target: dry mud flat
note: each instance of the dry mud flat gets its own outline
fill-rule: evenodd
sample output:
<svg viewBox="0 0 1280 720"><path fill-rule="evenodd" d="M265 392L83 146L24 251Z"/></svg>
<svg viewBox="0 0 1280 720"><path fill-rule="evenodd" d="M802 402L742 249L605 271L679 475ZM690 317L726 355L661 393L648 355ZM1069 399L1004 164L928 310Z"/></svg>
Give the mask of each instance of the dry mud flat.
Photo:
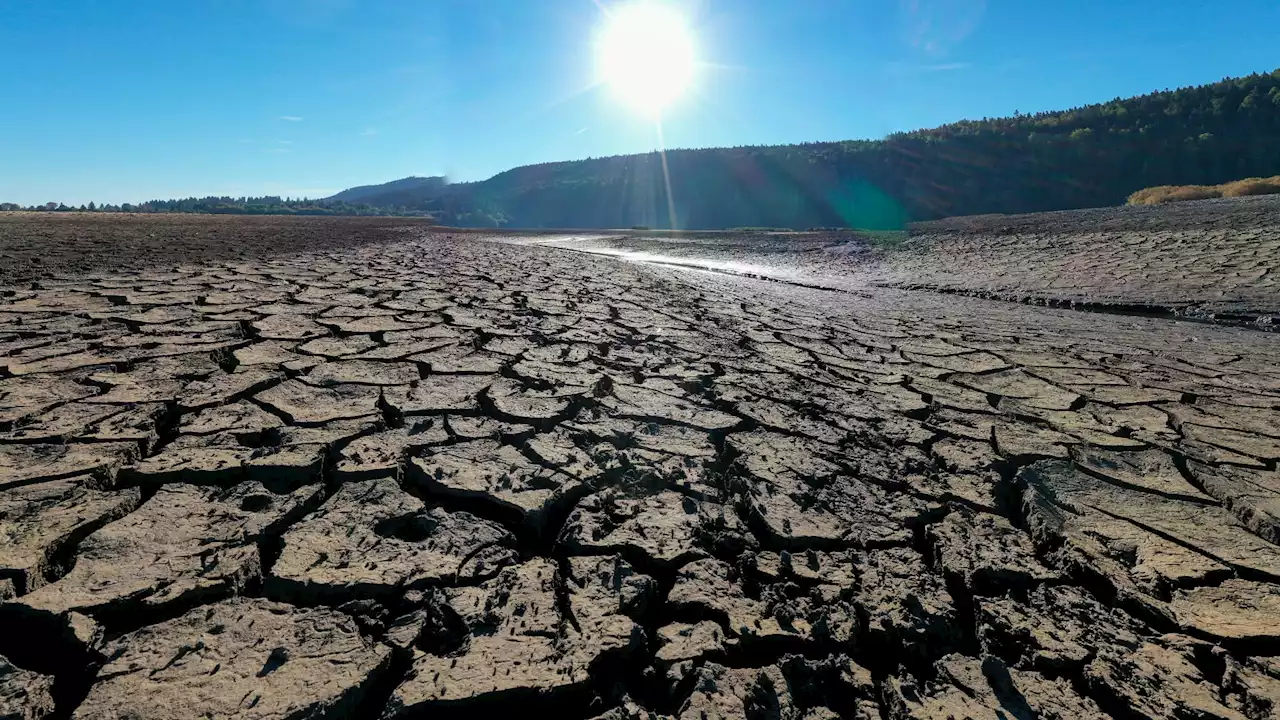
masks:
<svg viewBox="0 0 1280 720"><path fill-rule="evenodd" d="M681 233L620 231L614 234L508 235L493 238L505 242L550 245L568 250L668 266L696 268L721 273L856 293L884 287L1021 302L1036 305L1155 317L1172 317L1272 330L1280 327L1280 231L1280 195L1177 203L1168 206L1106 208L1011 216L998 215L965 217L912 224L906 233L865 233L854 231L712 231Z"/></svg>
<svg viewBox="0 0 1280 720"><path fill-rule="evenodd" d="M0 212L0 286L71 273L99 272L119 268L148 269L172 267L183 263L268 257L275 254L351 247L402 237L400 230L423 226L425 221L413 218L284 216L259 216L53 212Z"/></svg>
<svg viewBox="0 0 1280 720"><path fill-rule="evenodd" d="M1177 203L1164 206L1109 208L1024 215L957 218L913 225L910 242L887 256L879 282L891 285L1056 305L1145 312L1166 311L1185 316L1245 323L1280 324L1280 275L1280 196L1264 196Z"/></svg>
<svg viewBox="0 0 1280 720"><path fill-rule="evenodd" d="M562 250L424 235L414 240L298 255L44 279L3 290L0 326L0 716L100 718L396 718L543 714L571 718L917 718L1275 718L1280 697L1280 475L1280 367L1275 336L1245 329L1060 310L872 286L860 295L652 266Z"/></svg>

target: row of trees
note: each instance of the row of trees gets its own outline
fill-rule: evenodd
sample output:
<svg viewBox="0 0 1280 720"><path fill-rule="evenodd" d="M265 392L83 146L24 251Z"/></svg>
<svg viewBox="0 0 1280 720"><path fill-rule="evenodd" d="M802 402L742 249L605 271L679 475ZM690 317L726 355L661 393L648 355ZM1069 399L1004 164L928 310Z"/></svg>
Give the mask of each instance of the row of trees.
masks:
<svg viewBox="0 0 1280 720"><path fill-rule="evenodd" d="M302 198L282 198L277 196L247 197L212 196L203 198L190 198L166 200L153 200L137 204L124 203L119 205L90 203L76 207L54 202L25 207L12 203L0 203L0 211L15 210L63 212L73 211L90 212L244 214L282 215L413 216L427 215L424 211L407 208L341 201L317 200Z"/></svg>
<svg viewBox="0 0 1280 720"><path fill-rule="evenodd" d="M56 202L49 202L40 205L22 206L15 203L0 203L0 211L58 212L139 212L138 206L127 203L116 205L105 204L99 205L93 202L76 207Z"/></svg>

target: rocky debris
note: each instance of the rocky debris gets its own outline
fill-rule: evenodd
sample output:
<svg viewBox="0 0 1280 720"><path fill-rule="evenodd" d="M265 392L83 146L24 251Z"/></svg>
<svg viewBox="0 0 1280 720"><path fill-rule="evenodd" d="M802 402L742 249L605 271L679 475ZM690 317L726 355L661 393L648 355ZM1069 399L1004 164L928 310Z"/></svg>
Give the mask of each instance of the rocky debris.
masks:
<svg viewBox="0 0 1280 720"><path fill-rule="evenodd" d="M1275 656L1252 658L1242 662L1230 657L1226 658L1226 667L1222 683L1223 688L1229 693L1227 700L1230 706L1240 711L1250 719L1273 717L1280 708L1280 664Z"/></svg>
<svg viewBox="0 0 1280 720"><path fill-rule="evenodd" d="M1037 584L1058 579L1058 572L1039 564L1030 538L1001 517L984 513L975 513L959 506L940 522L927 527L926 534L937 564L949 582L954 582L971 593L982 595L996 594L1007 590L1032 587Z"/></svg>
<svg viewBox="0 0 1280 720"><path fill-rule="evenodd" d="M854 599L866 621L867 638L879 651L899 653L904 661L916 662L937 657L958 646L962 640L958 614L941 578L930 572L919 554L907 547L871 551L857 556L858 589Z"/></svg>
<svg viewBox="0 0 1280 720"><path fill-rule="evenodd" d="M506 569L480 586L447 590L449 608L471 635L466 645L450 657L418 651L407 679L394 691L385 717L393 718L465 707L480 711L507 703L565 701L584 694L600 664L619 660L639 650L646 643L643 629L623 613L637 608L634 601L638 587L649 583L631 572L619 558L600 563L578 562L569 588L568 615L556 595L566 580L553 562L539 558Z"/></svg>
<svg viewBox="0 0 1280 720"><path fill-rule="evenodd" d="M303 609L259 599L241 598L197 608L180 617L132 632L108 644L105 653L108 659L86 697L72 716L78 719L228 717L251 718L348 718L375 682L388 670L392 649L364 637L348 616L327 608Z"/></svg>
<svg viewBox="0 0 1280 720"><path fill-rule="evenodd" d="M937 662L937 680L925 683L891 677L884 684L884 700L888 718L895 720L939 720L943 718L964 718L974 720L1002 720L1008 717L1043 718L1047 720L1103 720L1107 717L1092 699L1078 695L1067 681L1049 679L1035 672L1009 669L997 658L987 657L980 660L957 655L948 655Z"/></svg>
<svg viewBox="0 0 1280 720"><path fill-rule="evenodd" d="M746 529L731 508L667 491L644 497L625 497L609 489L583 499L568 518L558 541L570 551L592 553L620 553L642 567L651 566L673 569L693 560L709 557L711 550L718 548L742 548L751 541Z"/></svg>
<svg viewBox="0 0 1280 720"><path fill-rule="evenodd" d="M142 500L137 488L112 492L94 489L88 478L81 477L0 490L0 577L9 581L14 596L40 588L62 571L62 556L95 530L133 510Z"/></svg>
<svg viewBox="0 0 1280 720"><path fill-rule="evenodd" d="M39 720L53 714L55 707L53 692L54 678L23 670L15 666L0 655L0 717L15 720Z"/></svg>
<svg viewBox="0 0 1280 720"><path fill-rule="evenodd" d="M1099 648L1097 656L1084 670L1084 679L1091 692L1134 716L1164 719L1196 717L1226 720L1245 720L1246 716L1223 702L1221 691L1202 671L1197 662L1198 658L1212 653L1211 647L1185 636L1165 635L1144 643L1134 650L1107 648Z"/></svg>
<svg viewBox="0 0 1280 720"><path fill-rule="evenodd" d="M589 486L581 480L527 459L517 448L491 440L478 440L426 449L411 461L409 480L433 495L478 500L491 505L539 532L545 526L548 515L570 504L589 490Z"/></svg>
<svg viewBox="0 0 1280 720"><path fill-rule="evenodd" d="M428 631L439 629L431 624L441 618L431 612L436 608L428 607L419 607L388 621L383 617L378 624L384 628L384 641L397 649L409 652ZM413 597L412 605L421 605L422 591L409 591L405 595L406 601ZM382 606L374 606L380 610Z"/></svg>
<svg viewBox="0 0 1280 720"><path fill-rule="evenodd" d="M745 720L763 713L770 713L777 717L799 717L800 711L788 689L786 679L779 668L772 666L761 669L731 669L710 662L701 669L694 683L693 692L681 709L679 718L693 720L704 718L741 718Z"/></svg>
<svg viewBox="0 0 1280 720"><path fill-rule="evenodd" d="M170 606L184 608L209 599L237 594L261 579L262 563L258 543L275 535L318 501L319 486L306 486L288 495L276 495L255 482L245 482L224 490L183 484L165 485L137 510L95 531L79 544L71 570L56 582L34 590L19 599L24 610L60 616L73 612L127 622L142 613L168 614Z"/></svg>
<svg viewBox="0 0 1280 720"><path fill-rule="evenodd" d="M631 620L645 615L652 610L657 598L657 585L651 577L638 572L619 555L571 557L567 563L567 575L564 579L574 625L585 636L597 638L612 637L616 640L606 642L624 643L637 630Z"/></svg>
<svg viewBox="0 0 1280 720"><path fill-rule="evenodd" d="M976 612L983 649L1004 659L1015 667L1036 670L1050 676L1081 677L1095 698L1105 698L1107 707L1121 707L1141 717L1171 718L1194 717L1235 718L1242 717L1221 703L1219 691L1200 669L1213 653L1210 645L1179 635L1157 636L1149 627L1120 610L1103 605L1082 590L1067 586L1046 586L1033 591L1025 602L1011 597L980 600Z"/></svg>
<svg viewBox="0 0 1280 720"><path fill-rule="evenodd" d="M827 720L843 717L858 720L872 720L880 716L870 672L843 657L837 656L818 661L806 660L797 656L788 656L779 663L761 668L730 668L714 663L707 663L695 677L692 692L681 708L678 716L680 720L700 720L705 717L720 720L747 720L763 717Z"/></svg>
<svg viewBox="0 0 1280 720"><path fill-rule="evenodd" d="M670 716L657 714L639 705L630 698L624 696L620 704L602 714L596 716L590 720L670 720Z"/></svg>
<svg viewBox="0 0 1280 720"><path fill-rule="evenodd" d="M1113 648L1115 652L1136 649L1152 632L1147 626L1124 612L1104 605L1080 587L1045 585L1032 590L1024 597L1009 596L977 599L975 613L978 635L983 651L1001 658L1014 667L1036 671L1051 676L1078 676L1101 648Z"/></svg>
<svg viewBox="0 0 1280 720"><path fill-rule="evenodd" d="M666 681L672 691L694 672L702 661L722 659L727 649L726 634L719 623L707 619L696 623L671 623L658 629L655 640L657 647L655 654L655 664L664 672Z"/></svg>
<svg viewBox="0 0 1280 720"><path fill-rule="evenodd" d="M380 479L347 482L314 513L292 526L283 536L283 548L267 582L267 591L275 596L307 600L330 598L388 597L410 588L479 580L491 576L516 559L513 536L500 526L467 513L427 508L421 500L401 490L393 479Z"/></svg>
<svg viewBox="0 0 1280 720"><path fill-rule="evenodd" d="M667 600L673 612L693 618L710 617L721 623L731 637L763 642L811 639L813 628L808 618L796 612L797 608L787 603L780 603L771 608L769 603L748 597L743 588L743 580L735 569L721 561L709 558L692 562L680 568Z"/></svg>

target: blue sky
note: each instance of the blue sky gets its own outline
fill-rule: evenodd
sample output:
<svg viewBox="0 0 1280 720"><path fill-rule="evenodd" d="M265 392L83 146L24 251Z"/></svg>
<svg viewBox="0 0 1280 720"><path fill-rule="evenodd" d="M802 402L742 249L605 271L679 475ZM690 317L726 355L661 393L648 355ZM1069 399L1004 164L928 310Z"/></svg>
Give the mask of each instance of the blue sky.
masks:
<svg viewBox="0 0 1280 720"><path fill-rule="evenodd" d="M601 21L600 0L7 0L0 9L0 202L116 202L208 194L325 195L350 186L432 173L473 181L522 164L652 150L657 145L653 124L592 83L595 73L592 41ZM664 114L665 142L675 148L868 138L962 119L1055 109L1280 67L1280 4L1273 0L1191 1L851 0L670 0L680 4L695 34L700 67L691 92Z"/></svg>

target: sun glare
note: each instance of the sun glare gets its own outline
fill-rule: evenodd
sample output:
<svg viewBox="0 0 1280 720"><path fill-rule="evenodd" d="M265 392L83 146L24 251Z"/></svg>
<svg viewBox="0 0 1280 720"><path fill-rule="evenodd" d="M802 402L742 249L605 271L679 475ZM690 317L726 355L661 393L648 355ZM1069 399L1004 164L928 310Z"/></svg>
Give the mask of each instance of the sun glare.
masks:
<svg viewBox="0 0 1280 720"><path fill-rule="evenodd" d="M597 40L597 54L601 78L622 102L641 112L656 116L684 93L692 82L695 62L692 36L682 15L672 7L647 0L636 0L611 8L606 17L606 24Z"/></svg>

